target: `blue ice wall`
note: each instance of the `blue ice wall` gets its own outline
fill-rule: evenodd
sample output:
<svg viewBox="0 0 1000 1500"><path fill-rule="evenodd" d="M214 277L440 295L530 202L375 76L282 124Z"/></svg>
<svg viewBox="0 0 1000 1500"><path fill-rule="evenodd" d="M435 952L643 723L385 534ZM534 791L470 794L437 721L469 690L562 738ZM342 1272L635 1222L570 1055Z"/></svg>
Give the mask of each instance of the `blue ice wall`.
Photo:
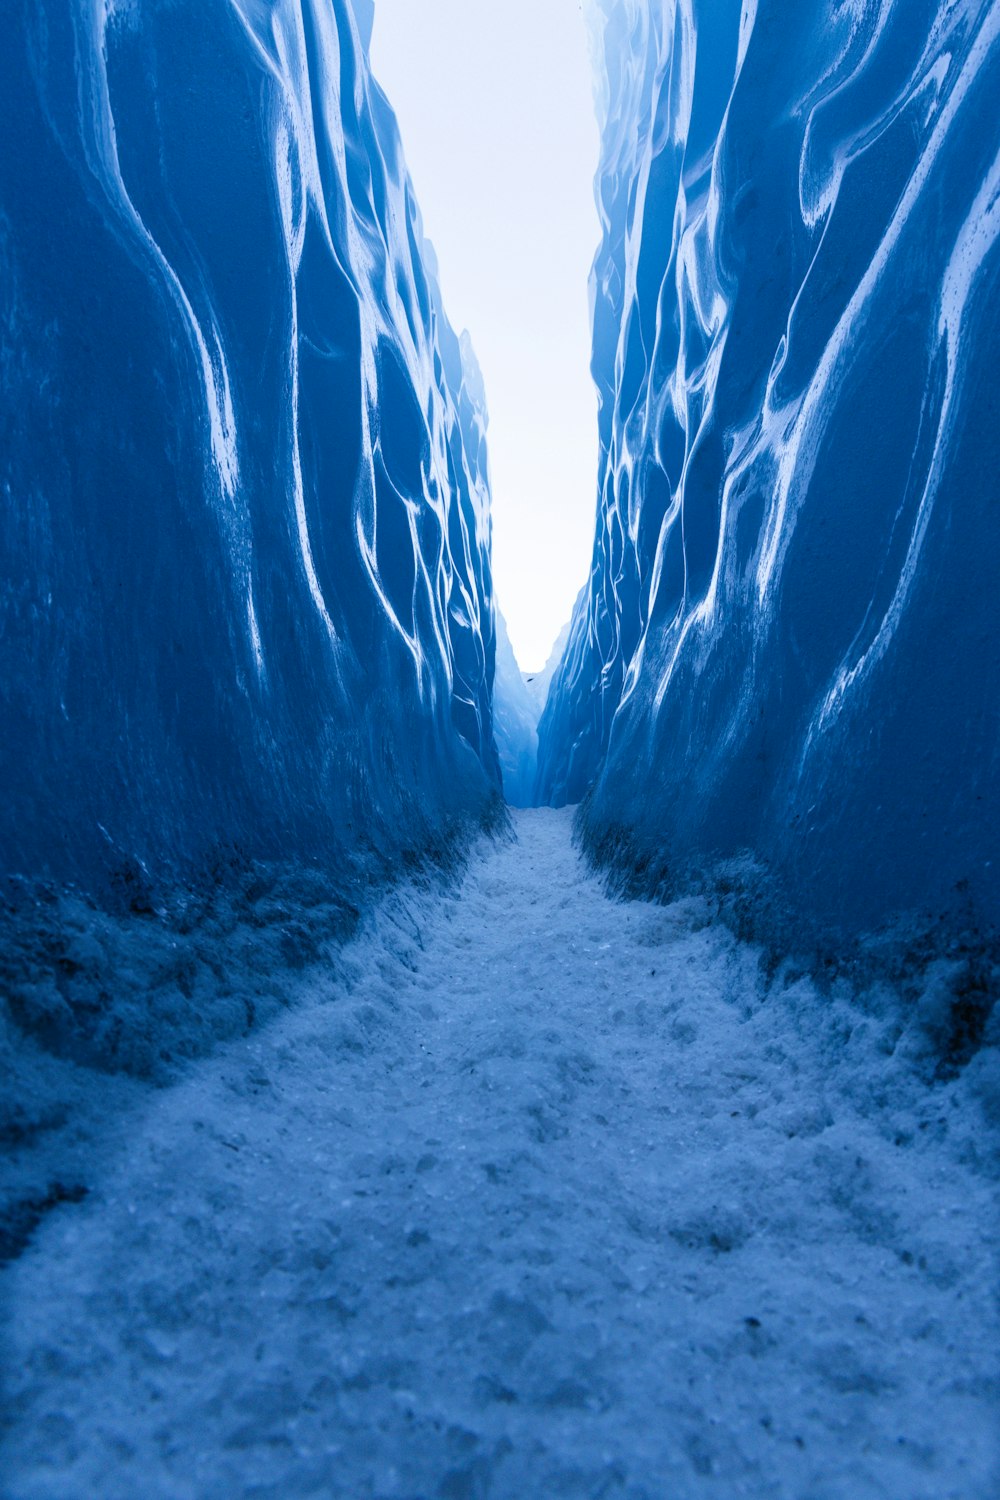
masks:
<svg viewBox="0 0 1000 1500"><path fill-rule="evenodd" d="M670 889L748 851L790 913L830 933L854 934L906 913L993 924L1000 909L1000 385L1000 136L1000 5L984 0L816 0L603 0L603 152L597 184L604 234L593 272L594 374L599 391L601 471L593 576L540 728L540 792L556 803L587 796L581 820L589 845L645 886Z"/></svg>
<svg viewBox="0 0 1000 1500"><path fill-rule="evenodd" d="M536 775L538 711L516 659L502 611L496 609L496 666L494 686L494 734L501 770L505 800L512 806L529 807L534 805L534 788Z"/></svg>
<svg viewBox="0 0 1000 1500"><path fill-rule="evenodd" d="M490 710L494 647L485 427L481 381L469 346L448 327L391 111L367 70L372 5L344 0L11 0L0 51L0 723L0 870L99 884L129 862L154 874L196 868L222 851L335 861L359 848L416 853L456 818L480 815L499 792Z"/></svg>

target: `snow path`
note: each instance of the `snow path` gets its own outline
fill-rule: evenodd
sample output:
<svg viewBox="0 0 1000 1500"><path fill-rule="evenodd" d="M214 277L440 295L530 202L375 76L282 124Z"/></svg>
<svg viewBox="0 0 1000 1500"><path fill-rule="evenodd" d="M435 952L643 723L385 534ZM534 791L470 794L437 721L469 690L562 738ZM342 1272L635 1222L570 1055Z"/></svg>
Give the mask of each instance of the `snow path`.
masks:
<svg viewBox="0 0 1000 1500"><path fill-rule="evenodd" d="M754 952L702 917L697 902L669 908L611 902L572 851L568 813L519 813L519 842L484 847L455 891L391 896L299 1010L198 1065L175 1087L153 1094L84 1203L55 1210L23 1257L5 1272L8 1434L0 1482L6 1500L218 1500L309 1497L546 1500L550 1497L963 1500L997 1495L998 1339L993 1191L974 1127L961 1131L955 1086L926 1087L886 1046L888 1021L816 995L807 980L767 988Z"/></svg>

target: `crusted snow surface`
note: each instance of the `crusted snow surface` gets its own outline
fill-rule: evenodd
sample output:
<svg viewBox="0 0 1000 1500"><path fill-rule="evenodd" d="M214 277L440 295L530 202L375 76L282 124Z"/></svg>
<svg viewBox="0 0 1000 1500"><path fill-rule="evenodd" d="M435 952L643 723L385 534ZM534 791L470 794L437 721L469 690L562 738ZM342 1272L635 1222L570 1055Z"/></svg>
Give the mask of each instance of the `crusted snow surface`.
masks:
<svg viewBox="0 0 1000 1500"><path fill-rule="evenodd" d="M110 1125L85 1200L53 1208L23 1255L5 1270L6 1430L0 1485L6 1500L205 1500L209 1497L600 1497L968 1500L997 1494L998 1340L991 1141L984 1113L997 1049L987 1047L953 1080L929 1084L921 1073L922 1036L873 999L824 994L788 971L768 979L756 950L739 943L695 901L668 907L612 902L573 852L568 813L541 809L516 815L517 841L481 846L460 885L445 894L407 890L388 897L294 1012L193 1067L177 1085L145 1094Z"/></svg>

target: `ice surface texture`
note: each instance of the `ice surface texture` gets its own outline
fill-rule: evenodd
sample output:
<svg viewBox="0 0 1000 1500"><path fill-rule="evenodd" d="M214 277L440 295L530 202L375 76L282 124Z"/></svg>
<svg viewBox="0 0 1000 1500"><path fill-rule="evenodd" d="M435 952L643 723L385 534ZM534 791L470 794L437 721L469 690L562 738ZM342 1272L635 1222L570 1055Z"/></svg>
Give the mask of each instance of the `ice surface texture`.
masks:
<svg viewBox="0 0 1000 1500"><path fill-rule="evenodd" d="M529 807L533 805L536 774L538 708L518 665L507 631L505 619L499 607L496 612L496 669L494 685L494 724L496 745L500 762L505 798L513 807Z"/></svg>
<svg viewBox="0 0 1000 1500"><path fill-rule="evenodd" d="M0 63L0 467L3 568L0 634L0 866L4 872L67 878L94 889L121 870L168 874L202 868L219 846L256 857L348 859L360 840L390 854L419 848L452 818L481 812L499 789L490 710L493 645L484 395L472 351L447 325L390 109L367 71L371 6L339 0L190 0L141 6L109 0L19 0L8 17Z"/></svg>
<svg viewBox="0 0 1000 1500"><path fill-rule="evenodd" d="M997 357L1000 352L1000 160L996 127L1000 80L1000 5L979 0L793 4L788 0L604 0L603 153L598 182L604 233L594 272L594 371L599 390L601 469L593 577L541 726L540 791L555 803L578 800L594 782L583 818L592 847L619 851L648 887L748 849L771 869L797 913L831 930L854 932L905 911L963 911L962 922L997 913L1000 509Z"/></svg>

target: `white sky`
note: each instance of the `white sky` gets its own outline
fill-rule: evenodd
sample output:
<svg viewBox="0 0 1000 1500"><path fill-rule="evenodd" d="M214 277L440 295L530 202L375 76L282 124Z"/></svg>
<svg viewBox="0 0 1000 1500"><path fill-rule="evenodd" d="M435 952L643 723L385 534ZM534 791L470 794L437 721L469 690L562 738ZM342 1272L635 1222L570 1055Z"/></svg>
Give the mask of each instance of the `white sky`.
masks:
<svg viewBox="0 0 1000 1500"><path fill-rule="evenodd" d="M372 68L395 109L427 236L437 250L445 307L456 330L468 327L483 370L490 413L489 438L494 497L494 565L497 594L522 669L540 669L589 571L596 489L596 399L591 381L588 275L599 234L592 184L598 150L587 36L580 0L376 0Z"/></svg>

